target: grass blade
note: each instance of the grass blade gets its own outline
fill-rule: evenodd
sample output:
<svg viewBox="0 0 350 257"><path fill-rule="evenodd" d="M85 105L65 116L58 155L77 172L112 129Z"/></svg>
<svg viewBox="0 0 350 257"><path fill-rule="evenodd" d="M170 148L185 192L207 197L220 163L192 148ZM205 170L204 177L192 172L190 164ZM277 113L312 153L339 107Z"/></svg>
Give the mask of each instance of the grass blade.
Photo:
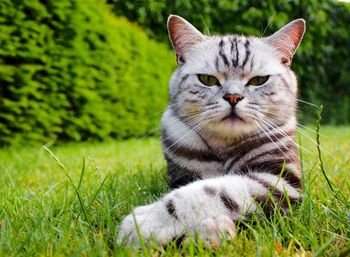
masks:
<svg viewBox="0 0 350 257"><path fill-rule="evenodd" d="M334 189L332 185L331 181L328 176L324 168L324 164L323 162L321 150L320 145L320 132L319 134L320 129L321 115L323 109L323 105L322 104L318 110L317 114L316 133L316 138L318 155L320 166L321 171L325 178L332 192L334 192Z"/></svg>
<svg viewBox="0 0 350 257"><path fill-rule="evenodd" d="M83 161L80 177L79 182L77 188L77 189L79 192L82 182L85 171L85 157L83 157Z"/></svg>

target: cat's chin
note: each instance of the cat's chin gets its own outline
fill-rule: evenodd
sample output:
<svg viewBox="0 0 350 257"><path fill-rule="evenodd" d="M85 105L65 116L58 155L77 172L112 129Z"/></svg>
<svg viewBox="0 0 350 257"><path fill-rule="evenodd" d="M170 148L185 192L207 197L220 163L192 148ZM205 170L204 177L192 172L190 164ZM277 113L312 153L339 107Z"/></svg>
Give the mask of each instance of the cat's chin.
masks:
<svg viewBox="0 0 350 257"><path fill-rule="evenodd" d="M243 130L243 132L246 128L244 127L250 127L251 125L243 118L234 111L231 111L231 112L222 118L219 123L224 126L228 127L229 130L236 129Z"/></svg>
<svg viewBox="0 0 350 257"><path fill-rule="evenodd" d="M246 124L246 123L242 118L237 115L231 115L231 114L227 116L222 119L221 122L229 126L237 126Z"/></svg>
<svg viewBox="0 0 350 257"><path fill-rule="evenodd" d="M207 126L208 130L210 130L210 131L213 136L214 133L217 137L224 138L230 138L232 139L241 137L253 133L256 129L254 125L248 121L247 121L240 117L236 116L234 117L227 117L213 123Z"/></svg>

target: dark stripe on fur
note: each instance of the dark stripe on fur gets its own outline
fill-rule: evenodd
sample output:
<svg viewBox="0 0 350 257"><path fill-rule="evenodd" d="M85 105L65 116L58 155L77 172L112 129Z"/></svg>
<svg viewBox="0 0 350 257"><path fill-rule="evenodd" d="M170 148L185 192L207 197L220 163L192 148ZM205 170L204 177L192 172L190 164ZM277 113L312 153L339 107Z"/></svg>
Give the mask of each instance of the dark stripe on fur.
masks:
<svg viewBox="0 0 350 257"><path fill-rule="evenodd" d="M288 197L291 204L294 204L300 200L300 198L293 197L289 195L287 196L285 195L283 191L282 191L275 187L277 186L264 181L257 177L252 174L248 174L247 176L251 179L257 182L261 185L266 188L266 189L272 196L276 204L280 204L283 209L288 209L287 197Z"/></svg>
<svg viewBox="0 0 350 257"><path fill-rule="evenodd" d="M184 74L186 75L182 75L184 76L182 77L178 86L178 90L175 94L173 98L171 100L172 102L176 102L177 100L178 95L182 93L183 90L181 88L182 84L188 79L189 75L190 74Z"/></svg>
<svg viewBox="0 0 350 257"><path fill-rule="evenodd" d="M272 144L271 137L272 139L274 138L270 135L269 134L270 138L268 137L264 134L261 134L261 136L254 139L256 140L248 140L239 146L235 147L231 150L230 150L228 158L231 156L235 156L233 158L229 159L229 160L225 165L225 169L229 172L236 162L238 161L251 151L271 142ZM284 138L285 136L279 133L273 135L277 142L280 139ZM256 156L253 157L256 158Z"/></svg>
<svg viewBox="0 0 350 257"><path fill-rule="evenodd" d="M197 94L201 91L194 89L193 89L189 91L189 93L193 94Z"/></svg>
<svg viewBox="0 0 350 257"><path fill-rule="evenodd" d="M219 64L219 59L220 58L216 57L215 62L215 67L218 73L220 70L219 67L220 69Z"/></svg>
<svg viewBox="0 0 350 257"><path fill-rule="evenodd" d="M256 144L257 141L261 140L261 138L265 138L267 136L266 135L261 129L259 132L254 135L250 135L244 136L232 142L230 146L228 147L227 152L229 153L233 153L239 149L240 149L248 144ZM284 131L284 133L290 136L294 135L294 132L292 131ZM285 124L274 124L275 128L278 128L283 126ZM267 127L268 129L272 129L272 127ZM253 103L248 103L251 104L255 104Z"/></svg>
<svg viewBox="0 0 350 257"><path fill-rule="evenodd" d="M292 170L287 167L286 166L282 174L282 168L284 161L283 159L277 159L273 160L270 160L265 162L249 164L241 170L242 175L252 171L257 172L267 172L273 175L277 176L281 176L288 184L297 189L301 189L302 188L301 179L296 175L295 171ZM297 162L292 164L294 164L298 166ZM288 164L287 162L286 165Z"/></svg>
<svg viewBox="0 0 350 257"><path fill-rule="evenodd" d="M204 186L204 191L207 195L211 196L215 196L216 194L216 189L210 186Z"/></svg>
<svg viewBox="0 0 350 257"><path fill-rule="evenodd" d="M188 103L196 103L200 100L196 99L185 99L184 101Z"/></svg>
<svg viewBox="0 0 350 257"><path fill-rule="evenodd" d="M167 162L167 166L169 182L169 187L172 189L180 187L201 179L200 175L190 170L183 167L181 167L174 162L168 157L165 154L165 158Z"/></svg>
<svg viewBox="0 0 350 257"><path fill-rule="evenodd" d="M239 211L239 205L223 191L223 192L220 193L220 198L223 203L225 207L231 214L240 212Z"/></svg>
<svg viewBox="0 0 350 257"><path fill-rule="evenodd" d="M174 141L167 135L166 131L163 131L162 136L162 141L167 150L171 152L175 155L189 160L195 160L203 162L220 162L223 160L211 152L202 150L190 149L182 145L176 144L176 141Z"/></svg>
<svg viewBox="0 0 350 257"><path fill-rule="evenodd" d="M166 204L166 208L170 216L175 217L173 218L178 219L177 212L176 214L176 210L173 200L168 200Z"/></svg>
<svg viewBox="0 0 350 257"><path fill-rule="evenodd" d="M261 171L259 170L267 171L273 175L280 176L288 182L292 186L296 188L301 189L302 187L301 178L296 175L300 173L300 164L296 146L292 141L286 145L288 149L283 155L276 148L275 156L274 158L270 158L267 160L258 160L254 161L254 159L247 161L247 166L244 168L246 171L251 170ZM288 164L293 164L296 168L296 170L291 170L293 169L288 168ZM282 168L285 161L285 167L282 174ZM286 161L286 154L290 158ZM269 153L272 154L274 153Z"/></svg>
<svg viewBox="0 0 350 257"><path fill-rule="evenodd" d="M229 67L229 63L227 58L225 54L224 53L224 42L222 38L219 44L219 54L223 60L224 63L226 67Z"/></svg>
<svg viewBox="0 0 350 257"><path fill-rule="evenodd" d="M186 234L181 234L177 236L171 239L173 240L170 241L174 241L175 244L177 248L183 247L182 246L184 241L186 237ZM163 246L166 251L168 246L168 245L165 245ZM170 247L172 247L171 245L173 244L171 244Z"/></svg>
<svg viewBox="0 0 350 257"><path fill-rule="evenodd" d="M244 45L246 53L245 58L242 64L242 67L243 69L246 64L249 58L251 52L249 48L250 44L249 40L247 40Z"/></svg>
<svg viewBox="0 0 350 257"><path fill-rule="evenodd" d="M267 189L267 191L272 192L277 198L277 199L281 200L284 196L284 192L281 191L269 183L266 182L257 177L252 174L248 174L247 176L251 179L257 182Z"/></svg>
<svg viewBox="0 0 350 257"><path fill-rule="evenodd" d="M186 81L189 76L189 74L185 74L181 79L179 85L180 86L184 83L185 79Z"/></svg>
<svg viewBox="0 0 350 257"><path fill-rule="evenodd" d="M266 215L271 216L273 214L275 206L273 202L270 198L269 196L263 194L259 194L251 197L262 207L263 210Z"/></svg>
<svg viewBox="0 0 350 257"><path fill-rule="evenodd" d="M239 58L238 46L237 42L237 38L235 37L230 40L231 44L231 52L232 56L235 49L235 56L236 57L232 58L232 63L233 67L237 67L238 66Z"/></svg>
<svg viewBox="0 0 350 257"><path fill-rule="evenodd" d="M288 143L284 145L286 146L278 146L280 147L274 146L274 148L272 149L267 149L263 152L257 155L253 156L248 160L244 164L248 166L251 165L256 165L260 163L264 163L267 161L261 160L258 159L265 156L268 156L269 158L268 162L277 162L283 163L284 161L289 162L294 162L295 160L295 155L294 155L292 150L291 143Z"/></svg>
<svg viewBox="0 0 350 257"><path fill-rule="evenodd" d="M286 167L285 168L282 174L281 175L282 168L281 162L280 164L272 162L268 164L270 168L270 173L274 175L278 176L282 175L280 176L289 183L288 184L298 189L302 189L302 183L301 178L296 175L295 171L292 170ZM298 166L300 165L297 163L293 163Z"/></svg>
<svg viewBox="0 0 350 257"><path fill-rule="evenodd" d="M250 62L250 72L252 72L254 67L254 55L253 55Z"/></svg>
<svg viewBox="0 0 350 257"><path fill-rule="evenodd" d="M291 96L294 96L293 92L292 92L290 87L289 86L288 82L286 81L282 75L278 75L279 79L280 78L282 82L282 84Z"/></svg>

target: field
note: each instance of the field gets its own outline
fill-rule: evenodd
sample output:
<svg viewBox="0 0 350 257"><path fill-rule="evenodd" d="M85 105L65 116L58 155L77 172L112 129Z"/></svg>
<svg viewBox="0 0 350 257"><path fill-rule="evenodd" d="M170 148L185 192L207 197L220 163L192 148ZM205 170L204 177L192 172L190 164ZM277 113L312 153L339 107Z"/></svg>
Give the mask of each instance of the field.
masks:
<svg viewBox="0 0 350 257"><path fill-rule="evenodd" d="M136 139L118 142L68 144L60 146L47 146L51 153L43 148L25 147L4 149L0 150L0 256L167 256L345 256L350 256L350 182L349 178L350 164L350 127L321 127L321 142L323 169L329 176L333 190L329 186L320 168L320 160L315 142L316 134L305 127L300 134L301 153L304 173L304 201L298 209L283 217L277 212L272 219L254 217L238 227L236 239L224 241L221 248L216 250L204 248L202 243L189 241L179 248L173 243L164 248L155 245L141 250L126 248L114 244L121 219L132 210L133 206L152 202L169 190L166 184L165 164L158 139L154 138Z"/></svg>

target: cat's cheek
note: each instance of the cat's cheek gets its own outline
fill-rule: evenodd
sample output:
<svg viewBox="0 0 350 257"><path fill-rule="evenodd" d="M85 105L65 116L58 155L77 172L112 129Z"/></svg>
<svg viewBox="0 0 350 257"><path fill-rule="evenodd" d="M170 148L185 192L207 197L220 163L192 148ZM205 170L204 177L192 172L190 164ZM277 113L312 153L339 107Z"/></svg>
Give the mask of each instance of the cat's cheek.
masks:
<svg viewBox="0 0 350 257"><path fill-rule="evenodd" d="M187 117L196 116L200 113L201 109L201 108L198 104L192 103L187 103L185 102L182 107L182 110L183 116Z"/></svg>

